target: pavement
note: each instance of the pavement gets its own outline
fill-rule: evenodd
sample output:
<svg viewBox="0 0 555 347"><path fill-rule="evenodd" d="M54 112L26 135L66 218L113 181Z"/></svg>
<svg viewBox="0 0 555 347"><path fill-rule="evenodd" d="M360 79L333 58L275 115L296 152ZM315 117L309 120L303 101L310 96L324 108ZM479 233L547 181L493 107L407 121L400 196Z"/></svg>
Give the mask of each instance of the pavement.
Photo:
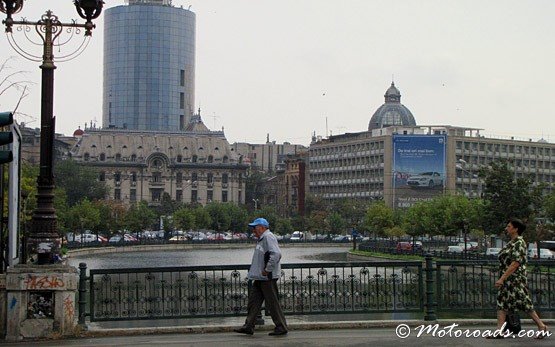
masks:
<svg viewBox="0 0 555 347"><path fill-rule="evenodd" d="M495 332L495 321L491 319L474 319L472 320L440 320L433 322L427 322L416 320L389 320L289 323L290 332L285 336L271 337L267 333L273 329L273 325L269 323L256 329L255 334L251 336L238 334L231 331L238 325L212 325L190 326L93 329L81 334L82 338L76 338L8 343L0 342L0 346L210 346L357 346L398 346L402 344L431 347L438 346L554 346L555 336L548 337L543 340L537 340L530 337L506 338L502 340L491 340L483 337L488 331ZM524 332L534 333L535 326L531 320L522 319ZM555 326L555 319L544 320L548 326Z"/></svg>

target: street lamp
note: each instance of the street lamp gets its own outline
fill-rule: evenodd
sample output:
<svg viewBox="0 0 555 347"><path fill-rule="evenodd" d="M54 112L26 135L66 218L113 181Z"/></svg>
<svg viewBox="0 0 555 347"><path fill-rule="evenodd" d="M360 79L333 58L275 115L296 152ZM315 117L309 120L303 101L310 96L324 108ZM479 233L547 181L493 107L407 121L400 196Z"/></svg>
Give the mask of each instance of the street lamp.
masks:
<svg viewBox="0 0 555 347"><path fill-rule="evenodd" d="M38 253L37 260L38 264L46 264L54 262L54 258L59 252L59 236L57 230L57 220L53 204L54 194L53 159L54 150L55 118L53 114L55 62L71 60L80 54L86 47L95 26L91 21L100 15L104 4L103 0L74 0L74 4L79 15L86 20L86 24L79 24L74 21L70 23L61 23L50 9L43 14L39 21L13 20L12 15L20 12L24 4L24 0L0 0L0 11L6 14L6 19L1 22L6 26L5 32L11 47L23 57L29 60L42 63L40 67L42 71L41 92L41 128L40 151L40 171L37 181L37 206L32 217L32 224L29 237L26 244L27 254ZM34 28L42 41L43 53L42 58L24 49L17 43L12 30L15 25L17 27L16 31L23 33L26 39L32 42L27 35ZM60 47L72 39L73 35L80 33L83 28L85 32L83 42L71 53L55 58L53 47ZM60 35L65 32L71 36L64 42L60 42Z"/></svg>
<svg viewBox="0 0 555 347"><path fill-rule="evenodd" d="M259 199L252 199L252 200L254 203L254 207L255 211L257 210L257 206L258 206Z"/></svg>

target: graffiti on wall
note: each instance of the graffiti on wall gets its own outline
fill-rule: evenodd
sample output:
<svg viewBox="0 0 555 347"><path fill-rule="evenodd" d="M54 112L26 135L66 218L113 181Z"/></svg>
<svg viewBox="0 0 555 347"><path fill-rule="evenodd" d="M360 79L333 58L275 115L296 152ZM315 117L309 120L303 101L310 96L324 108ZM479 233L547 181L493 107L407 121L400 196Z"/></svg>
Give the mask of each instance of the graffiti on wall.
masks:
<svg viewBox="0 0 555 347"><path fill-rule="evenodd" d="M30 290L47 289L53 289L62 288L66 286L62 278L57 275L45 276L37 276L29 274L24 282L26 289Z"/></svg>
<svg viewBox="0 0 555 347"><path fill-rule="evenodd" d="M74 306L74 302L70 293L64 300L63 306L64 308L64 313L66 318L71 321L74 319L74 315L75 311Z"/></svg>

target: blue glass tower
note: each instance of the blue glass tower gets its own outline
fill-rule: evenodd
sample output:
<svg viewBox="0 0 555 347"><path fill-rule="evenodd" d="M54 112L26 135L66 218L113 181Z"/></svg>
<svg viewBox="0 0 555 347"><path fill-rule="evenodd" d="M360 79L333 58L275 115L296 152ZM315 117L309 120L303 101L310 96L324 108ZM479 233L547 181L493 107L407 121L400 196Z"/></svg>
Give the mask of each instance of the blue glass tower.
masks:
<svg viewBox="0 0 555 347"><path fill-rule="evenodd" d="M136 130L169 131L185 130L194 111L195 45L195 14L188 10L172 6L170 0L129 0L128 5L118 6L105 10L104 48L103 127Z"/></svg>

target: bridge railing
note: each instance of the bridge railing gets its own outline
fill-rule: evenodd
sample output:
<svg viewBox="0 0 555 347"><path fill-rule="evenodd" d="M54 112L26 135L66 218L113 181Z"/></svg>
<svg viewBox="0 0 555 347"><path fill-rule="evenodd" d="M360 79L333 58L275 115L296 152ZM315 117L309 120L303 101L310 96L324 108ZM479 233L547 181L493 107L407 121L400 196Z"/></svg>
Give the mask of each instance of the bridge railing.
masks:
<svg viewBox="0 0 555 347"><path fill-rule="evenodd" d="M437 260L434 265L432 256L428 255L425 262L415 261L319 263L283 264L281 277L278 281L280 303L286 315L361 313L390 312L421 312L426 320L436 320L436 310L440 313L448 311L494 311L496 306L497 290L493 285L499 276L498 262L489 260ZM84 325L86 316L94 321L236 316L246 315L250 282L247 278L248 265L236 265L123 269L91 269L88 276L86 264L80 263L79 308L79 322ZM528 265L528 284L535 308L541 311L555 311L555 261L531 261Z"/></svg>
<svg viewBox="0 0 555 347"><path fill-rule="evenodd" d="M125 269L93 269L86 276L86 264L80 264L82 282L79 321L84 323L85 315L89 315L92 321L182 318L245 315L247 311L248 295L251 282L247 279L248 265L237 265ZM351 262L347 263L283 264L281 277L278 282L280 300L284 313L290 315L332 313L393 312L423 311L423 291L422 262Z"/></svg>

